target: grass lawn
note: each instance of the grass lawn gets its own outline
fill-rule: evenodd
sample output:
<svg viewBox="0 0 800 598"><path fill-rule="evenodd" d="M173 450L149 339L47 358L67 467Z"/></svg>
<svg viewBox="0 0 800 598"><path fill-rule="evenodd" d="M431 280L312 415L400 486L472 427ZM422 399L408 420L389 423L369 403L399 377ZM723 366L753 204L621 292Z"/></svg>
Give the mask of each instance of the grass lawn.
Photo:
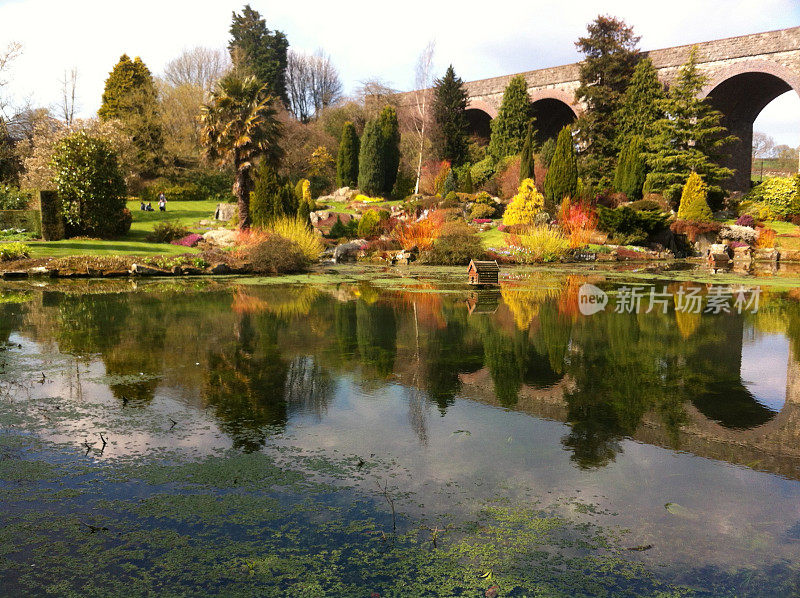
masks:
<svg viewBox="0 0 800 598"><path fill-rule="evenodd" d="M501 232L496 227L484 232L478 233L484 249L497 248L501 248L506 246L507 233ZM501 221L497 221L498 225Z"/></svg>
<svg viewBox="0 0 800 598"><path fill-rule="evenodd" d="M196 249L166 244L152 243L146 242L146 236L153 228L155 224L162 222L176 222L198 232L203 232L196 228L199 221L205 219L211 219L216 208L217 202L211 201L172 201L167 203L167 211L162 213L157 210L143 213L140 209L140 201L129 201L127 205L133 216L131 231L124 238L112 240L86 239L67 239L53 242L35 241L28 243L32 249L30 257L59 257L73 255L134 255L138 256L175 255L186 253L195 253Z"/></svg>

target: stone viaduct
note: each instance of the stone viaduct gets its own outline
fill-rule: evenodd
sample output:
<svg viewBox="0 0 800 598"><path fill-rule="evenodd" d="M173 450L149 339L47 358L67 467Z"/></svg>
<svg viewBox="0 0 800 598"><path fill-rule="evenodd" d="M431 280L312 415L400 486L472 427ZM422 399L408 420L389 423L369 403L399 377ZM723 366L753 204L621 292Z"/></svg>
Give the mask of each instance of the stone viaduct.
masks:
<svg viewBox="0 0 800 598"><path fill-rule="evenodd" d="M728 165L737 171L728 186L731 191L747 191L750 186L753 123L759 114L772 100L791 90L800 95L800 27L728 38L644 52L653 62L663 83L669 85L687 59L693 45L697 45L699 68L707 76L707 83L700 96L709 98L724 115L726 127L741 140L732 149ZM574 120L584 109L574 96L578 85L580 63L565 65L519 73L526 79L539 133L542 139L555 136L560 129ZM488 138L491 119L497 116L504 90L514 74L465 83L470 97L467 114L472 133ZM414 102L414 92L401 95L400 106L407 106Z"/></svg>

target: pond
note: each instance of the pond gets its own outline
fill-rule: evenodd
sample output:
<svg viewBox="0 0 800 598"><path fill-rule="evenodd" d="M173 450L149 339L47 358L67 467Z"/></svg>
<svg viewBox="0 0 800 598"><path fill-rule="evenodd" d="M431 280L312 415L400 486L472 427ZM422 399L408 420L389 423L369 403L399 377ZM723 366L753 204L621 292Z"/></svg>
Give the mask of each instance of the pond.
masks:
<svg viewBox="0 0 800 598"><path fill-rule="evenodd" d="M609 272L576 270L513 270L497 289L473 290L461 284L461 270L390 275L378 270L269 280L9 282L0 287L0 592L10 596L68 595L385 596L786 596L800 592L800 297L791 278L719 278L707 280L687 272Z"/></svg>

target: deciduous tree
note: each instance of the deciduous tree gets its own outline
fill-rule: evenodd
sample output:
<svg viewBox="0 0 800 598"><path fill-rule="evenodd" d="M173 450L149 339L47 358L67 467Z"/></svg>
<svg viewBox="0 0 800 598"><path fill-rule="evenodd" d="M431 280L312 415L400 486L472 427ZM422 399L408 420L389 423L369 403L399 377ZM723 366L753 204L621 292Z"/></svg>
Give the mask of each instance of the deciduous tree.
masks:
<svg viewBox="0 0 800 598"><path fill-rule="evenodd" d="M334 104L342 95L342 84L337 70L328 56L319 50L313 55L295 51L289 50L287 59L286 82L290 110L298 120L305 123L317 116L326 108Z"/></svg>

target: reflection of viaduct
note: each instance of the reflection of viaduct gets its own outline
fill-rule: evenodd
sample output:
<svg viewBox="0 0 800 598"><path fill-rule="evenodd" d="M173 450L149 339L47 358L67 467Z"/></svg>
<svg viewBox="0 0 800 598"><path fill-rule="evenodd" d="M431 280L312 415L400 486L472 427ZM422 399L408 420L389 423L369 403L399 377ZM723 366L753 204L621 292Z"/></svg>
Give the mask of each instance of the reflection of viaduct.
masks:
<svg viewBox="0 0 800 598"><path fill-rule="evenodd" d="M677 440L668 431L657 414L646 414L633 437L637 441L684 451L703 457L745 466L800 480L800 365L790 352L787 370L787 384L785 404L779 413L764 423L748 429L728 428L709 418L691 403L684 404L688 420L682 427ZM565 378L549 389L539 389L523 385L515 409L538 417L559 421L567 421L567 404L563 396L575 385L569 378ZM492 378L486 367L474 373L461 375L462 389L460 395L492 404L498 404L493 388Z"/></svg>
<svg viewBox="0 0 800 598"><path fill-rule="evenodd" d="M741 140L733 150L729 165L737 171L729 185L731 190L742 191L749 189L751 169L751 152L753 124L758 115L771 101L787 91L793 90L800 95L800 26L789 29L710 41L697 44L700 68L709 79L701 95L709 97L725 116L727 128ZM521 73L527 81L539 133L542 138L555 136L563 126L572 122L584 108L575 101L574 93L579 84L579 63ZM467 114L473 134L488 137L490 120L497 116L503 93L513 74L466 83L470 102ZM691 45L644 52L652 60L665 84L673 82L680 66L687 60ZM401 106L413 102L414 94L404 94L400 99Z"/></svg>

